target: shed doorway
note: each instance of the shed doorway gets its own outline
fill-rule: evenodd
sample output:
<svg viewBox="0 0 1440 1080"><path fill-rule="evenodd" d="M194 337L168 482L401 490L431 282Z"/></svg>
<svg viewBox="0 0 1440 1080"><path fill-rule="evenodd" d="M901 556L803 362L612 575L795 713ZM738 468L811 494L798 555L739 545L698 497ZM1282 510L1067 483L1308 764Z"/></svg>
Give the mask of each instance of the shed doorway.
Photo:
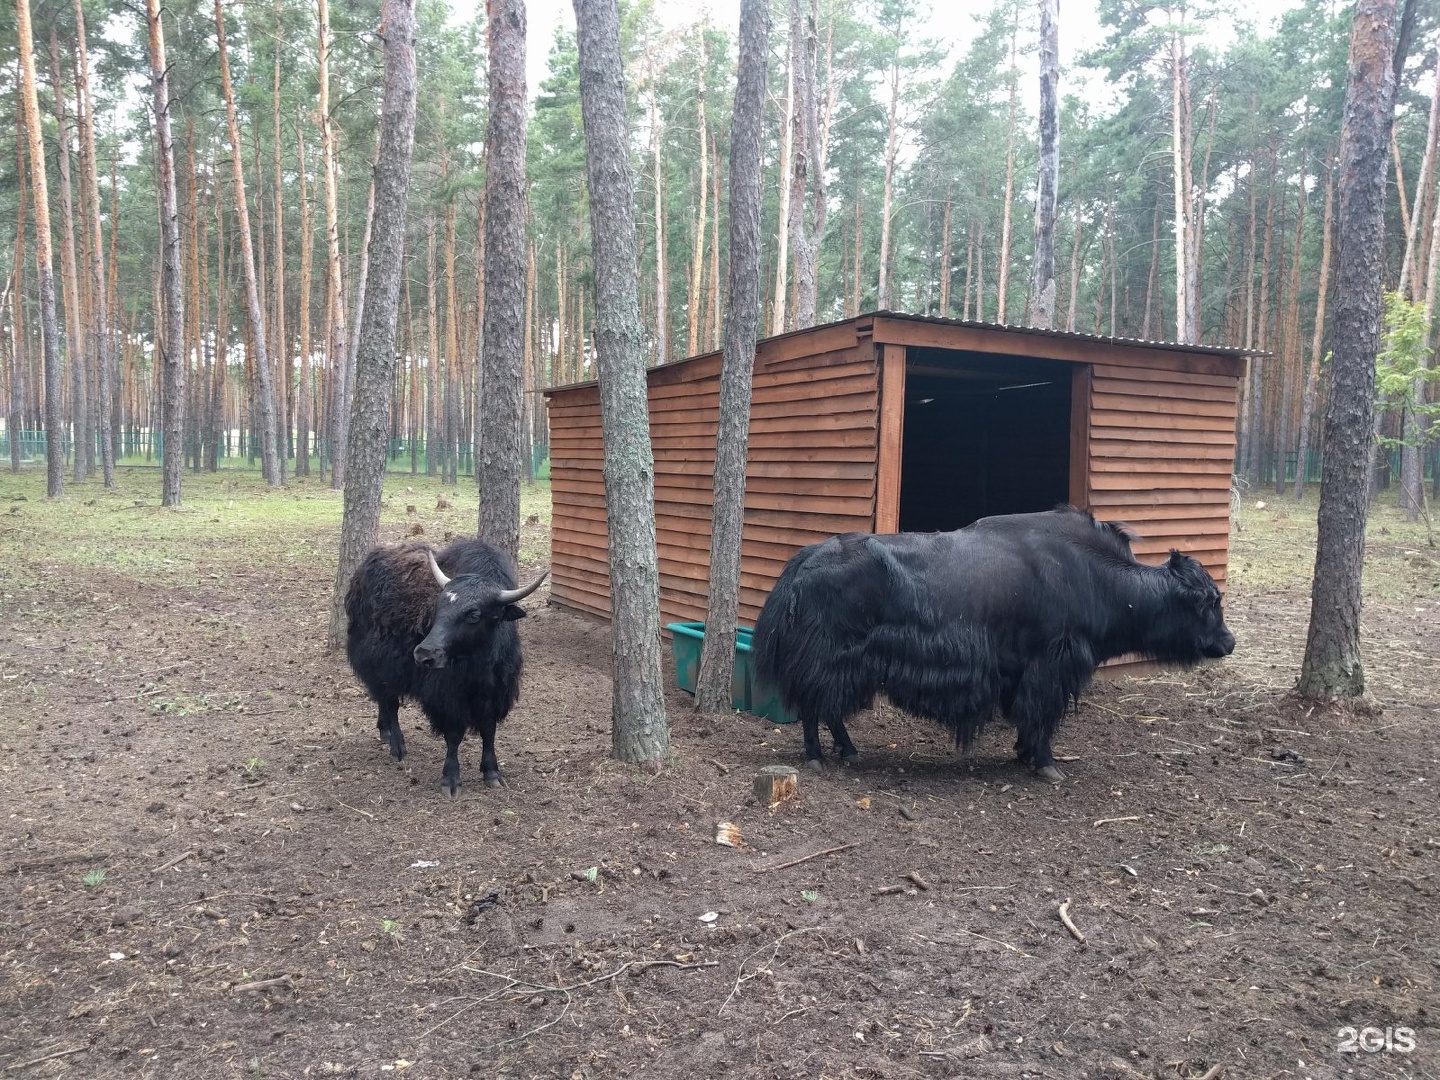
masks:
<svg viewBox="0 0 1440 1080"><path fill-rule="evenodd" d="M1071 500L1072 386L1077 365L1068 362L911 346L907 349L899 517L900 531L946 531L961 528L984 516L1041 511Z"/></svg>

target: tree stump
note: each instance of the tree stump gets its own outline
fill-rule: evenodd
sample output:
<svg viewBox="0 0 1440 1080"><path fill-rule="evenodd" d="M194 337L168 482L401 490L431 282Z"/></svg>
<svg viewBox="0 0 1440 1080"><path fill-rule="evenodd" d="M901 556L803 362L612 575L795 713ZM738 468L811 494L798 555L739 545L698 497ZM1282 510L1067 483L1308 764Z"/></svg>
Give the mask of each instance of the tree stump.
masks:
<svg viewBox="0 0 1440 1080"><path fill-rule="evenodd" d="M754 779L753 787L756 797L762 805L773 807L783 801L794 798L798 793L798 770L790 766L773 765L763 767Z"/></svg>

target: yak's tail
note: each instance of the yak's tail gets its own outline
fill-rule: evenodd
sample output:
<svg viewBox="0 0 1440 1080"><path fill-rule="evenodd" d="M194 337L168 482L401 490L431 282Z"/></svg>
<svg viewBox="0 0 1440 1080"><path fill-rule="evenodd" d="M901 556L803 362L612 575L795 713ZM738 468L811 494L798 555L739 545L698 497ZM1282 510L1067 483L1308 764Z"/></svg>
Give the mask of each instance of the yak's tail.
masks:
<svg viewBox="0 0 1440 1080"><path fill-rule="evenodd" d="M751 646L755 672L761 683L773 687L780 686L786 656L792 653L799 609L803 601L805 566L820 545L811 545L793 555L766 600L754 629Z"/></svg>

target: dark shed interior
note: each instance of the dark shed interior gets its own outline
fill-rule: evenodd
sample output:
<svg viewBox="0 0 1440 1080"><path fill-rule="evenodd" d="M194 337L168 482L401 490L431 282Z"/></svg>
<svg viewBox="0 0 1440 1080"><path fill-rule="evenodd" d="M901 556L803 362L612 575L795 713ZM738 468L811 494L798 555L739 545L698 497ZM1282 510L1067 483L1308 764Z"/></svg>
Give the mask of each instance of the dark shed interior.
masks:
<svg viewBox="0 0 1440 1080"><path fill-rule="evenodd" d="M907 355L899 525L902 531L956 530L984 516L1045 510L1070 499L1071 400L1073 365L1068 362L911 346Z"/></svg>

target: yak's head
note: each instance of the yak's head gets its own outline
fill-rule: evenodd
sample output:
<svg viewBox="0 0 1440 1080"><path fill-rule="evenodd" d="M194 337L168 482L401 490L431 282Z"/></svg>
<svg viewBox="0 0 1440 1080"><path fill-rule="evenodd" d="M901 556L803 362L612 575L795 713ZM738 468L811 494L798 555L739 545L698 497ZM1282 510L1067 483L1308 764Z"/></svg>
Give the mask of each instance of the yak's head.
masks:
<svg viewBox="0 0 1440 1080"><path fill-rule="evenodd" d="M1196 559L1172 549L1166 568L1172 579L1173 610L1169 621L1185 643L1177 651L1192 653L1194 662L1204 658L1216 659L1231 655L1235 645L1235 638L1224 622L1221 594L1213 579Z"/></svg>
<svg viewBox="0 0 1440 1080"><path fill-rule="evenodd" d="M515 589L504 589L479 574L464 574L450 578L441 570L432 553L427 553L431 570L439 587L431 627L427 635L414 649L414 661L424 668L444 668L450 658L477 652L489 643L500 625L525 617L525 612L517 603L535 591L549 574L545 570L529 584Z"/></svg>

